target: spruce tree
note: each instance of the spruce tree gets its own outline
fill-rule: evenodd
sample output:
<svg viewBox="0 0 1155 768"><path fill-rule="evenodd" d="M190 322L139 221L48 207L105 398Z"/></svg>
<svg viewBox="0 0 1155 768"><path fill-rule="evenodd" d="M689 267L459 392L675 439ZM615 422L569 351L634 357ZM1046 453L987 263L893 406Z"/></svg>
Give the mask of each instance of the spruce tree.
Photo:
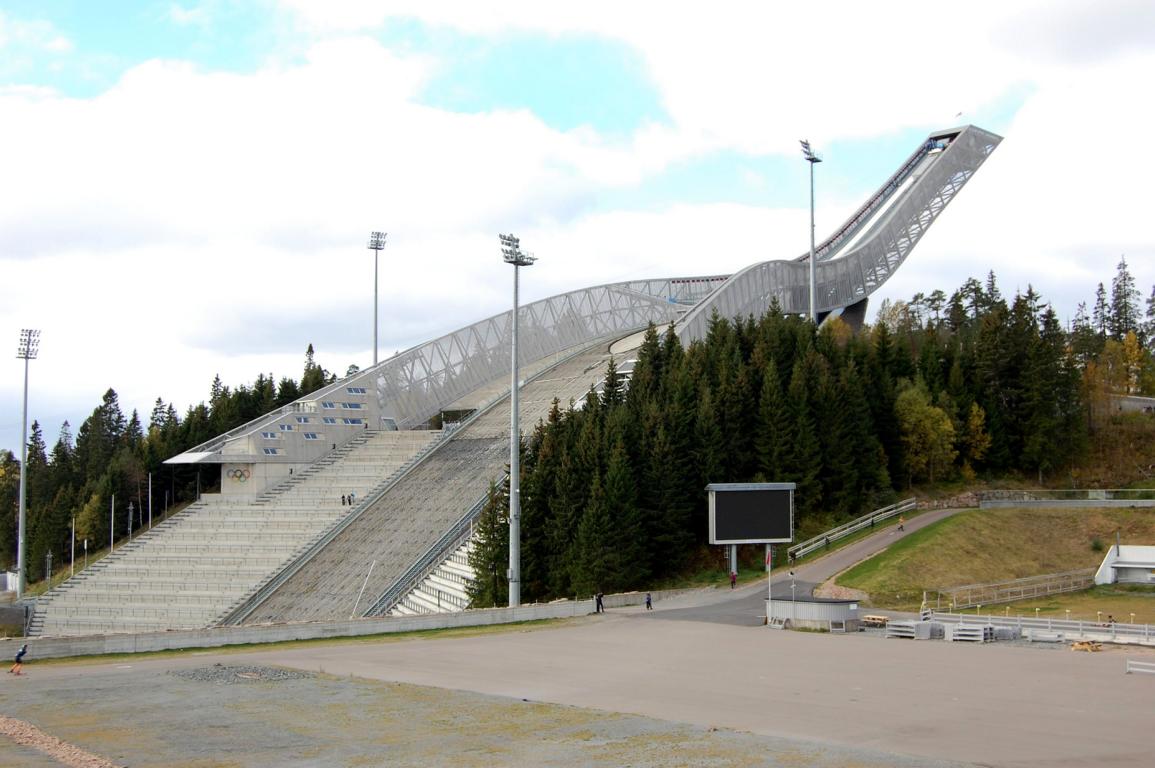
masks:
<svg viewBox="0 0 1155 768"><path fill-rule="evenodd" d="M809 387L802 361L797 361L787 392L787 406L790 419L792 443L784 448L786 453L784 465L787 481L795 483L795 505L799 521L817 513L821 504L821 490L820 475L822 468L821 448L815 430L815 424L808 395Z"/></svg>
<svg viewBox="0 0 1155 768"><path fill-rule="evenodd" d="M1117 273L1112 282L1111 297L1107 329L1111 337L1118 341L1122 341L1128 332L1139 334L1141 330L1139 303L1141 296L1134 279L1127 267L1126 258L1122 257L1117 267Z"/></svg>
<svg viewBox="0 0 1155 768"><path fill-rule="evenodd" d="M587 505L583 511L576 533L572 588L574 596L580 599L601 592L614 591L624 586L622 559L616 538L616 527L607 505L601 475L594 476Z"/></svg>
<svg viewBox="0 0 1155 768"><path fill-rule="evenodd" d="M1095 302L1093 306L1092 317L1093 327L1095 331L1099 336L1103 337L1107 336L1111 320L1110 310L1107 301L1107 295L1103 283L1100 282L1097 287L1095 295Z"/></svg>
<svg viewBox="0 0 1155 768"><path fill-rule="evenodd" d="M300 396L304 396L322 388L327 384L325 373L321 366L316 363L313 345L310 343L307 347L303 374L299 386Z"/></svg>
<svg viewBox="0 0 1155 768"><path fill-rule="evenodd" d="M465 586L471 608L482 608L508 605L508 580L506 576L509 557L508 483L504 480L500 486L492 481L489 485L486 502L475 524L475 534L468 558L468 562L474 574L474 580Z"/></svg>

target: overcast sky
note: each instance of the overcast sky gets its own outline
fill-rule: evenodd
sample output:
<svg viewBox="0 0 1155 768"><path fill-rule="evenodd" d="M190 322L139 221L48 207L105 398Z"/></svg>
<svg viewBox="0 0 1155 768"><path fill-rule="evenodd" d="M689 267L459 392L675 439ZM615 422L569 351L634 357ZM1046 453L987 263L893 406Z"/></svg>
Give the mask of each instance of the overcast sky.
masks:
<svg viewBox="0 0 1155 768"><path fill-rule="evenodd" d="M1145 300L1155 284L1151 138L1155 68L1155 5L1148 0L1079 2L871 3L468 2L309 0L171 1L0 0L0 350L0 446L19 454L23 363L14 357L21 327L41 329L40 357L31 364L30 420L39 419L50 448L67 418L75 431L111 386L145 422L157 396L183 410L206 398L214 374L230 385L250 382L261 372L300 378L306 345L316 346L318 363L337 373L372 361L373 258L365 243L371 229L390 232L381 260L381 357L508 308L512 276L500 257L496 233L513 230L540 262L522 275L525 300L623 279L727 273L761 260L793 257L807 250L808 178L797 140L807 137L826 160L817 169L817 227L820 240L888 176L930 131L971 122L1006 139L870 304L959 285L994 269L1005 295L1033 284L1066 322L1125 255Z"/></svg>

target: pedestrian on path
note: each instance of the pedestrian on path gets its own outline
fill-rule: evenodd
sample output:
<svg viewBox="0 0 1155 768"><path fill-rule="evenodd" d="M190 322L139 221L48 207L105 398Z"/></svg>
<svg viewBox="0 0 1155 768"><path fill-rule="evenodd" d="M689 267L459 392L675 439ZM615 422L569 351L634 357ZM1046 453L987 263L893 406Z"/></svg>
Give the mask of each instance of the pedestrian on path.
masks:
<svg viewBox="0 0 1155 768"><path fill-rule="evenodd" d="M15 656L15 664L7 671L11 674L22 675L23 659L27 652L27 644L24 644L18 651Z"/></svg>
<svg viewBox="0 0 1155 768"><path fill-rule="evenodd" d="M731 571L730 576L730 589L734 589L736 585L737 576L735 571Z"/></svg>
<svg viewBox="0 0 1155 768"><path fill-rule="evenodd" d="M346 495L343 494L341 497L341 505L344 506L346 505Z"/></svg>
<svg viewBox="0 0 1155 768"><path fill-rule="evenodd" d="M652 601L651 594L647 593L645 596L645 606L646 610L653 610L652 605Z"/></svg>
<svg viewBox="0 0 1155 768"><path fill-rule="evenodd" d="M897 530L900 531L904 531L905 518L904 517L900 515L899 520L899 524Z"/></svg>
<svg viewBox="0 0 1155 768"><path fill-rule="evenodd" d="M604 612L603 594L600 590L595 596L595 612L599 613Z"/></svg>

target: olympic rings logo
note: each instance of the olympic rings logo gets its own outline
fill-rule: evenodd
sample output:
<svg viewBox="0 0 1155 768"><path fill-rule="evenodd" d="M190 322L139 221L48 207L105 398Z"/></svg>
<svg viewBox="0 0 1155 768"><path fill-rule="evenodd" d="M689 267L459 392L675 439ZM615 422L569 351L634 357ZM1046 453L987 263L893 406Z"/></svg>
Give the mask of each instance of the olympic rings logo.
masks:
<svg viewBox="0 0 1155 768"><path fill-rule="evenodd" d="M245 468L237 468L230 470L226 473L229 478L237 482L243 483L247 482L250 477L250 470Z"/></svg>

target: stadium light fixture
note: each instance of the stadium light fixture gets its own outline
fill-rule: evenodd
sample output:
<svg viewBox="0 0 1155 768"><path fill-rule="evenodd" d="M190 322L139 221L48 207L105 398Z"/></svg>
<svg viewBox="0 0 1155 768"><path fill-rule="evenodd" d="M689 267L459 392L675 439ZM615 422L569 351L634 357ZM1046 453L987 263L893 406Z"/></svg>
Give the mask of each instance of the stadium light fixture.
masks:
<svg viewBox="0 0 1155 768"><path fill-rule="evenodd" d="M24 380L23 415L21 437L21 455L18 510L18 545L16 595L18 601L23 598L26 570L26 510L28 403L29 361L37 358L40 330L22 328L16 358L24 360Z"/></svg>
<svg viewBox="0 0 1155 768"><path fill-rule="evenodd" d="M511 321L511 397L510 464L509 550L510 554L508 607L520 606L520 515L519 448L520 439L518 398L519 390L518 340L519 288L519 267L531 266L537 258L520 250L520 239L512 234L498 234L504 261L514 267L513 307Z"/></svg>
<svg viewBox="0 0 1155 768"><path fill-rule="evenodd" d="M378 259L380 251L385 247L387 232L374 231L369 235L368 248L374 251L374 304L373 327L373 365L376 366L378 362Z"/></svg>
<svg viewBox="0 0 1155 768"><path fill-rule="evenodd" d="M800 140L803 156L810 165L810 246L809 269L809 293L810 319L817 324L816 305L816 277L815 254L815 244L814 165L823 161L813 150L808 140Z"/></svg>

